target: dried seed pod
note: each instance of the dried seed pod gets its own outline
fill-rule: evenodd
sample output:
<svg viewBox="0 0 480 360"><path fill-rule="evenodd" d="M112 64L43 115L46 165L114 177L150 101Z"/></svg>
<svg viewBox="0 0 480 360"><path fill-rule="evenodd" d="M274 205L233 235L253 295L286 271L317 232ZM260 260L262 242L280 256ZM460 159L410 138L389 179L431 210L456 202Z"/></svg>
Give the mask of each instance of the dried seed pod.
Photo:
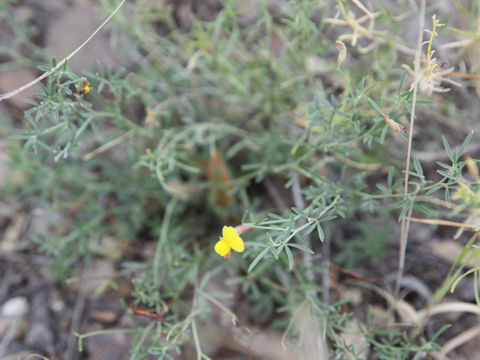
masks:
<svg viewBox="0 0 480 360"><path fill-rule="evenodd" d="M408 136L410 136L409 132L400 124L388 117L386 114L382 113L382 115L385 121L390 128L394 131L398 133L405 134Z"/></svg>
<svg viewBox="0 0 480 360"><path fill-rule="evenodd" d="M347 51L346 46L342 41L338 40L336 42L337 49L339 50L339 54L337 58L337 68L339 68L346 58Z"/></svg>

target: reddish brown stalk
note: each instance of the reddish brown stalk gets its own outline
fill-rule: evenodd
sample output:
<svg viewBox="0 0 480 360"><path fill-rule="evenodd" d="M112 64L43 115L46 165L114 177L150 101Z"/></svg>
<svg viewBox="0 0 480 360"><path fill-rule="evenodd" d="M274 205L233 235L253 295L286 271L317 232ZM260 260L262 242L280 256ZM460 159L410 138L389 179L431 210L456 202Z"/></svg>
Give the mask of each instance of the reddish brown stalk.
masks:
<svg viewBox="0 0 480 360"><path fill-rule="evenodd" d="M135 315L149 317L161 322L162 324L166 321L164 317L161 315L155 312L155 311L137 307L136 308L128 307L126 309L127 312L132 314Z"/></svg>

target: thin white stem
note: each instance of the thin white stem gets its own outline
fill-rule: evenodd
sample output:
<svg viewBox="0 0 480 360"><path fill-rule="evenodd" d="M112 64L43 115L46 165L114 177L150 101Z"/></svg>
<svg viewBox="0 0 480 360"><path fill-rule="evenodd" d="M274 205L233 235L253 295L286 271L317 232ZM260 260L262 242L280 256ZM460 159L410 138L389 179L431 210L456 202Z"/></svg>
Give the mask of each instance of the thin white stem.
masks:
<svg viewBox="0 0 480 360"><path fill-rule="evenodd" d="M53 68L30 82L24 85L6 93L0 95L0 102L14 96L39 82L61 68L64 64L74 56L86 45L93 39L96 35L111 19L118 11L122 7L126 0L121 0L119 4L115 9L104 21L84 42L66 57L61 61Z"/></svg>
<svg viewBox="0 0 480 360"><path fill-rule="evenodd" d="M83 158L83 161L87 161L100 154L120 144L125 140L129 138L134 132L135 131L131 130L126 133L118 137L99 147L86 154Z"/></svg>
<svg viewBox="0 0 480 360"><path fill-rule="evenodd" d="M425 18L425 0L421 0L419 16L419 26L414 66L415 66L415 73L413 93L409 132L409 138L405 168L404 189L404 199L407 199L409 177L410 161L412 149L414 123L415 119L416 102L417 94L419 73L422 43L424 30ZM398 298L399 293L404 270L406 247L407 249L408 233L412 208L410 208L407 214L403 217L401 225L399 258L399 264L394 295Z"/></svg>

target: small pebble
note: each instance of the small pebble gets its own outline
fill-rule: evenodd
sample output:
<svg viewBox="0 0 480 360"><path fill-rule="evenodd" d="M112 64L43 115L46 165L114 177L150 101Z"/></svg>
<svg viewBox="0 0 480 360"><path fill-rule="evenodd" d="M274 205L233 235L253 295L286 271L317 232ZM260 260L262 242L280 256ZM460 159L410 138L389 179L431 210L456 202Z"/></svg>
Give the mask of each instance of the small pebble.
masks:
<svg viewBox="0 0 480 360"><path fill-rule="evenodd" d="M15 297L8 300L1 306L0 311L0 316L13 318L20 317L24 315L28 312L29 308L27 299L24 297Z"/></svg>

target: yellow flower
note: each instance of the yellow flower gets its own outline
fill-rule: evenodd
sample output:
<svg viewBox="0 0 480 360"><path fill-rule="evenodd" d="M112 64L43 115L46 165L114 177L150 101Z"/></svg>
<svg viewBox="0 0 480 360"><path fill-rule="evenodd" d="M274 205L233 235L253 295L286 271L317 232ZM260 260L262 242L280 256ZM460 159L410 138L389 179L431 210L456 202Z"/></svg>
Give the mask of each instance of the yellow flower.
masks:
<svg viewBox="0 0 480 360"><path fill-rule="evenodd" d="M81 85L79 91L78 89L78 94L81 95L87 94L89 93L91 89L90 90L90 85L85 77L82 77L81 80Z"/></svg>
<svg viewBox="0 0 480 360"><path fill-rule="evenodd" d="M242 239L235 228L231 226L224 226L222 230L222 238L216 243L215 248L215 252L222 256L226 258L230 257L231 249L237 252L243 252L245 247Z"/></svg>

